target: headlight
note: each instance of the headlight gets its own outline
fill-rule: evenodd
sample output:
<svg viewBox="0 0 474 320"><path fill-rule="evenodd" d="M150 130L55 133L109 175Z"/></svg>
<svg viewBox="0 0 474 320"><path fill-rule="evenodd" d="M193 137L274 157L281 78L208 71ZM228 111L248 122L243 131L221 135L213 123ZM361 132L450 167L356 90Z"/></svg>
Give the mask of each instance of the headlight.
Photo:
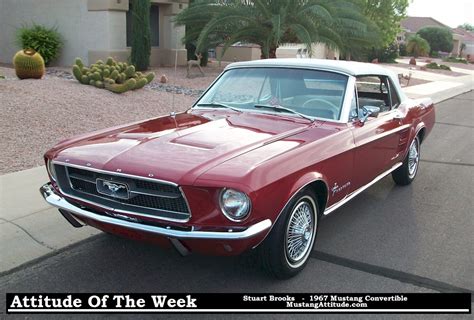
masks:
<svg viewBox="0 0 474 320"><path fill-rule="evenodd" d="M54 166L52 161L50 160L48 160L47 163L47 170L51 178L55 181L56 181L56 174Z"/></svg>
<svg viewBox="0 0 474 320"><path fill-rule="evenodd" d="M251 204L250 200L246 194L242 192L236 190L230 189L224 189L220 195L220 206L222 211L227 218L232 221L241 221L245 219L250 212Z"/></svg>

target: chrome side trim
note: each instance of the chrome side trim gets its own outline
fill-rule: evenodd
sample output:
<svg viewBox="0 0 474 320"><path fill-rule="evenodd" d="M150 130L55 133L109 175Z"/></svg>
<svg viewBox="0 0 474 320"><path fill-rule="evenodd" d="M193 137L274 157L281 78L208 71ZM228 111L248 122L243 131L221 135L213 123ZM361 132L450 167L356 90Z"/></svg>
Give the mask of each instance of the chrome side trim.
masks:
<svg viewBox="0 0 474 320"><path fill-rule="evenodd" d="M355 197L380 180L398 168L402 165L402 162L398 162L400 163L395 164L392 168L384 172L367 184L361 187L350 194L338 202L329 207L324 211L324 215L327 215L339 208Z"/></svg>
<svg viewBox="0 0 474 320"><path fill-rule="evenodd" d="M93 213L75 206L62 197L56 194L50 183L47 183L40 188L40 192L46 201L51 205L64 210L68 211L77 216L108 224L144 232L148 232L157 235L180 239L212 239L235 240L250 238L270 228L272 224L270 219L263 220L249 227L244 231L236 232L193 231L185 231L169 229L160 227L141 224L118 219Z"/></svg>
<svg viewBox="0 0 474 320"><path fill-rule="evenodd" d="M180 186L179 185L173 182L153 178L134 175L116 172L103 170L94 168L88 166L84 166L72 164L64 162L58 161L53 160L53 164L63 165L62 166L75 168L82 169L87 171L91 171L99 173L124 177L128 178L144 180L157 183L161 183L170 185L176 187Z"/></svg>

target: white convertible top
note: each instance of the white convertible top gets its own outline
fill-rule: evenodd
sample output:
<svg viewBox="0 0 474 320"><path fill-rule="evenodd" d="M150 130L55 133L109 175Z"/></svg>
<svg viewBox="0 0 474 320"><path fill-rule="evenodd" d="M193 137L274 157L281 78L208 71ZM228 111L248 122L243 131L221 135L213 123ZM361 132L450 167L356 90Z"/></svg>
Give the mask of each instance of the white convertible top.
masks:
<svg viewBox="0 0 474 320"><path fill-rule="evenodd" d="M289 59L266 59L232 63L227 66L226 69L238 67L254 67L258 66L279 67L296 67L320 69L339 72L354 76L363 75L377 75L394 76L393 72L376 64L350 61L322 59L303 59L291 58Z"/></svg>
<svg viewBox="0 0 474 320"><path fill-rule="evenodd" d="M291 58L287 59L266 59L240 62L230 63L224 70L243 67L286 67L307 68L314 69L337 72L352 76L369 75L380 75L390 77L398 92L400 97L400 100L403 101L407 99L401 88L397 75L392 71L377 64L351 61L321 59L299 58Z"/></svg>

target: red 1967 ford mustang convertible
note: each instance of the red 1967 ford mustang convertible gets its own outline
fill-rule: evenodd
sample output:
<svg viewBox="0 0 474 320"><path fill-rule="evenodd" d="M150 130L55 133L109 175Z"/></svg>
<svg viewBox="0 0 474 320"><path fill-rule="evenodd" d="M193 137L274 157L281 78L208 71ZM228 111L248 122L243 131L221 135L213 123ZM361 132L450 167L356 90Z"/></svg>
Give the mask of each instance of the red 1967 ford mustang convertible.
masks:
<svg viewBox="0 0 474 320"><path fill-rule="evenodd" d="M435 114L431 99L409 100L401 90L397 76L378 65L327 60L303 59L273 59L230 64L188 111L164 116L80 136L61 142L45 154L46 167L51 181L39 189L46 201L57 208L74 227L89 225L107 232L175 247L182 255L192 251L222 255L235 255L251 249L258 250L263 266L276 278L287 278L295 275L305 267L316 238L320 218L334 211L385 176L391 174L396 184L408 185L415 179L419 163L421 145L434 126Z"/></svg>

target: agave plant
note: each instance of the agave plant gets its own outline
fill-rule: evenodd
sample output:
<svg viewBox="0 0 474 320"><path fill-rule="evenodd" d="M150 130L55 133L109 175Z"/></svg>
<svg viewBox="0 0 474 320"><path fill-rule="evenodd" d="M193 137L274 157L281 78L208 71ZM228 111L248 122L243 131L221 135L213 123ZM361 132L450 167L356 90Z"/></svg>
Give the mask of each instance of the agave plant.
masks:
<svg viewBox="0 0 474 320"><path fill-rule="evenodd" d="M223 54L228 47L237 42L258 44L261 48L262 58L275 58L277 49L281 43L290 42L296 42L303 43L311 56L312 43L323 43L332 48L343 48L345 40L352 37L357 38L367 34L367 22L357 6L353 5L350 1L340 0L222 0L218 1L202 0L196 0L176 17L177 24L197 26L192 33L186 35L187 40L196 39L196 46L198 53L211 43L215 44L220 43L224 44Z"/></svg>

